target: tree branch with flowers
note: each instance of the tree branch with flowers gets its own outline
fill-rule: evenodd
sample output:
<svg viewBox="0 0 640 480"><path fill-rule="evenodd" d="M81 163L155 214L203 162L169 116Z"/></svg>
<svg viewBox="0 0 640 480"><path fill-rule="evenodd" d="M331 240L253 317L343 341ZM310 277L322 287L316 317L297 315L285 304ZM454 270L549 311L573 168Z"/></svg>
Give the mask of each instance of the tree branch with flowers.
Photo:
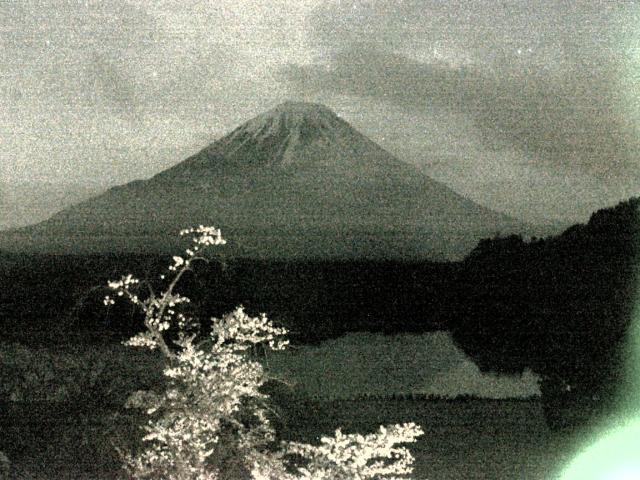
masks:
<svg viewBox="0 0 640 480"><path fill-rule="evenodd" d="M171 277L165 290L158 294L150 287L146 298L139 297L140 281L129 274L107 284L115 295L105 297L104 303L111 306L119 296L138 307L144 315L144 330L125 342L129 346L159 350L166 360L163 372L168 382L163 393L139 391L131 395L125 406L142 408L149 417L143 439L147 447L136 454L122 452L128 477L138 479L196 480L249 479L273 480L324 479L399 479L411 474L413 458L407 448L396 445L413 442L423 433L419 426L410 424L381 427L378 433L366 435L345 435L339 430L331 437L323 438L320 446L294 442L276 442L267 395L259 390L269 378L253 352L258 345L274 350L283 350L287 347L286 329L275 326L264 314L251 318L240 306L220 319L212 318L207 340L197 342L200 324L179 310L191 299L174 292L180 280L199 261L208 261L203 252L208 248L226 244L218 228L201 226L180 231L181 236L191 236L192 243L183 256L174 256L168 274L160 276L164 280Z"/></svg>

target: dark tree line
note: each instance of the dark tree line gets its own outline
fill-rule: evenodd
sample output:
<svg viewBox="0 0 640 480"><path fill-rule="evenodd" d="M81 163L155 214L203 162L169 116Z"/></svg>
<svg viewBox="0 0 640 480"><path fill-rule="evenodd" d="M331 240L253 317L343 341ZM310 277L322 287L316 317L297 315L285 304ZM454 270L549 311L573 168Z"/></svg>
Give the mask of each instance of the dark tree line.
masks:
<svg viewBox="0 0 640 480"><path fill-rule="evenodd" d="M526 242L518 236L482 240L463 262L457 289L458 299L455 303L460 310L451 328L455 339L484 369L512 372L528 367L544 376L543 392L548 400L564 397L584 401L589 398L603 408L616 401L616 395L624 381L624 350L637 292L638 244L640 238L639 199L632 199L594 213L587 224L573 226L557 237Z"/></svg>

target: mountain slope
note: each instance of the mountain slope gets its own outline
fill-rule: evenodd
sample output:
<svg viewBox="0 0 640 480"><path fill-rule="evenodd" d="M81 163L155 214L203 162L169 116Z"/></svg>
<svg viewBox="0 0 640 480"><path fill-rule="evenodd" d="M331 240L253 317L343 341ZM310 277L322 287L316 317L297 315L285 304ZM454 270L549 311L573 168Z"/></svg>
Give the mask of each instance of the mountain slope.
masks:
<svg viewBox="0 0 640 480"><path fill-rule="evenodd" d="M477 205L397 159L360 133L325 107L313 104L288 102L254 118L186 160L148 180L132 182L60 213L43 223L19 233L35 247L39 243L54 249L68 243L90 245L98 249L149 248L169 248L168 237L186 225L206 223L222 227L230 241L229 252L234 255L269 257L328 257L427 258L438 259L463 256L482 237L500 232L523 231L523 226L514 220Z"/></svg>
<svg viewBox="0 0 640 480"><path fill-rule="evenodd" d="M0 182L0 230L20 227L35 224L47 219L60 210L88 199L103 192L106 188L97 184L58 183L50 182L22 182L16 183Z"/></svg>

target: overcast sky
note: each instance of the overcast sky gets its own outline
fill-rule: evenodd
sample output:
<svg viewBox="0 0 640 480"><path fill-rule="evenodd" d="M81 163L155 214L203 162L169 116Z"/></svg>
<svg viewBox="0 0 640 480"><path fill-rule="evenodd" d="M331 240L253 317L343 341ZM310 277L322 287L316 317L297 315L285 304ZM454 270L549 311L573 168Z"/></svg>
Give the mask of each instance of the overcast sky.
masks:
<svg viewBox="0 0 640 480"><path fill-rule="evenodd" d="M287 98L324 103L383 147L460 192L491 207L530 219L549 217L584 221L590 211L640 193L640 49L640 7L631 1L487 0L474 1L396 0L383 1L253 0L141 0L129 1L7 0L0 2L0 178L6 181L42 180L117 183L150 176L185 158L241 123Z"/></svg>

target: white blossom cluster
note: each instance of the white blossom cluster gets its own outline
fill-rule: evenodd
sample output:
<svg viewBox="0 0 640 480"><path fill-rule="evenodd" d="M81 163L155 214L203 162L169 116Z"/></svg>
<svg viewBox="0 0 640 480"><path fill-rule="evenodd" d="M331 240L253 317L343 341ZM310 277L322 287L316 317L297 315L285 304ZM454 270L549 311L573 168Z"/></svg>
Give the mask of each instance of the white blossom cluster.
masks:
<svg viewBox="0 0 640 480"><path fill-rule="evenodd" d="M230 313L226 315L221 319L213 319L212 334L216 340L216 349L224 345L227 340L233 340L236 349L247 349L256 344L267 343L272 350L283 350L290 342L282 338L289 332L284 328L275 327L267 318L265 314L261 314L260 317L251 318L244 311L243 307L240 306Z"/></svg>
<svg viewBox="0 0 640 480"><path fill-rule="evenodd" d="M164 371L169 380L169 387L160 398L153 396L146 397L137 392L135 399L131 399L131 404L144 408L149 415L158 414L147 424L145 440L153 444L140 455L129 459L129 468L133 478L161 478L190 479L217 478L212 472L236 468L245 473L258 458L263 466L268 445L274 442L275 432L271 426L264 401L267 397L258 390L267 379L262 365L247 355L248 348L269 339L275 343L280 332L269 322L263 323L264 317L254 318L247 316L242 309L238 309L225 317L228 325L233 325L233 331L217 328L212 329L212 341L209 348L202 348L195 345L192 337L185 337L180 343L180 350ZM216 458L229 457L220 452L227 449L233 452L232 459L218 466ZM255 336L248 335L250 329L255 329ZM284 475L284 463L280 463Z"/></svg>
<svg viewBox="0 0 640 480"><path fill-rule="evenodd" d="M125 276L122 276L120 280L116 281L108 281L108 287L112 290L114 290L117 296L121 297L126 296L131 301L136 304L139 302L138 296L132 293L132 288L135 288L141 281L130 274ZM103 303L106 305L112 305L116 302L108 294L104 299Z"/></svg>
<svg viewBox="0 0 640 480"><path fill-rule="evenodd" d="M222 238L221 230L214 227L200 225L197 227L181 230L179 235L184 236L192 234L197 234L192 238L195 245L194 250L198 250L200 246L221 245L226 244L226 240Z"/></svg>
<svg viewBox="0 0 640 480"><path fill-rule="evenodd" d="M153 292L143 301L133 289L140 284L140 280L129 274L116 281L108 281L108 287L116 292L116 296L126 298L141 309L145 316L145 325L148 329L137 334L124 343L128 346L143 347L153 349L157 348L159 343L162 339L161 333L170 329L175 324L180 330L185 330L192 325L194 320L177 310L177 306L184 303L191 303L189 298L173 292L174 283L157 297ZM113 305L116 301L107 294L102 302L106 305ZM182 262L180 275L189 267L188 263Z"/></svg>
<svg viewBox="0 0 640 480"><path fill-rule="evenodd" d="M259 390L268 379L261 364L251 354L259 344L274 350L283 350L289 342L284 339L286 329L274 326L265 315L250 317L241 306L219 319L213 318L209 339L198 343L191 329L193 320L177 310L190 300L174 292L174 288L200 249L225 243L218 228L201 226L181 231L181 235L195 234L193 249L187 249L186 258L175 256L169 270L175 273L166 290L157 296L153 292L144 300L139 299L133 288L141 282L129 275L108 284L116 294L129 300L143 311L145 329L124 344L160 350L166 359L167 389L161 393L137 391L128 399L126 407L143 409L151 418L145 428L148 447L136 455L124 455L129 479L194 480L251 479L259 480L399 479L411 473L413 458L407 449L395 445L414 441L423 432L414 423L381 428L378 433L367 435L344 435L339 429L333 437L323 438L319 447L295 442L276 445L275 432L270 420L268 397ZM169 342L168 329L177 330L177 340ZM107 296L104 304L111 305L115 301Z"/></svg>
<svg viewBox="0 0 640 480"><path fill-rule="evenodd" d="M335 480L400 479L411 473L414 459L409 450L395 444L415 442L417 437L424 433L420 427L412 423L388 427L380 426L378 433L365 435L357 434L343 434L340 429L336 430L334 437L322 437L320 446L292 442L288 446L288 452L308 459L309 464L298 468L299 480Z"/></svg>
<svg viewBox="0 0 640 480"><path fill-rule="evenodd" d="M158 346L154 337L150 332L144 331L146 332L140 332L132 337L128 340L122 343L127 346L148 348L154 350Z"/></svg>
<svg viewBox="0 0 640 480"><path fill-rule="evenodd" d="M186 263L185 260L180 256L173 256L174 265L169 266L169 270L171 271L175 271L180 267L186 264L188 266L189 264L187 259Z"/></svg>
<svg viewBox="0 0 640 480"><path fill-rule="evenodd" d="M135 303L137 303L137 297L131 294L130 288L140 283L138 279L133 277L131 274L125 275L127 276L122 276L120 280L116 281L108 281L108 287L116 292L118 296L129 296L131 300ZM103 303L108 306L108 305L112 305L116 302L109 296L105 296Z"/></svg>
<svg viewBox="0 0 640 480"><path fill-rule="evenodd" d="M139 280L135 278L130 274L124 276L118 281L111 281L107 283L111 289L117 290L121 288L127 288L131 286L139 283Z"/></svg>

